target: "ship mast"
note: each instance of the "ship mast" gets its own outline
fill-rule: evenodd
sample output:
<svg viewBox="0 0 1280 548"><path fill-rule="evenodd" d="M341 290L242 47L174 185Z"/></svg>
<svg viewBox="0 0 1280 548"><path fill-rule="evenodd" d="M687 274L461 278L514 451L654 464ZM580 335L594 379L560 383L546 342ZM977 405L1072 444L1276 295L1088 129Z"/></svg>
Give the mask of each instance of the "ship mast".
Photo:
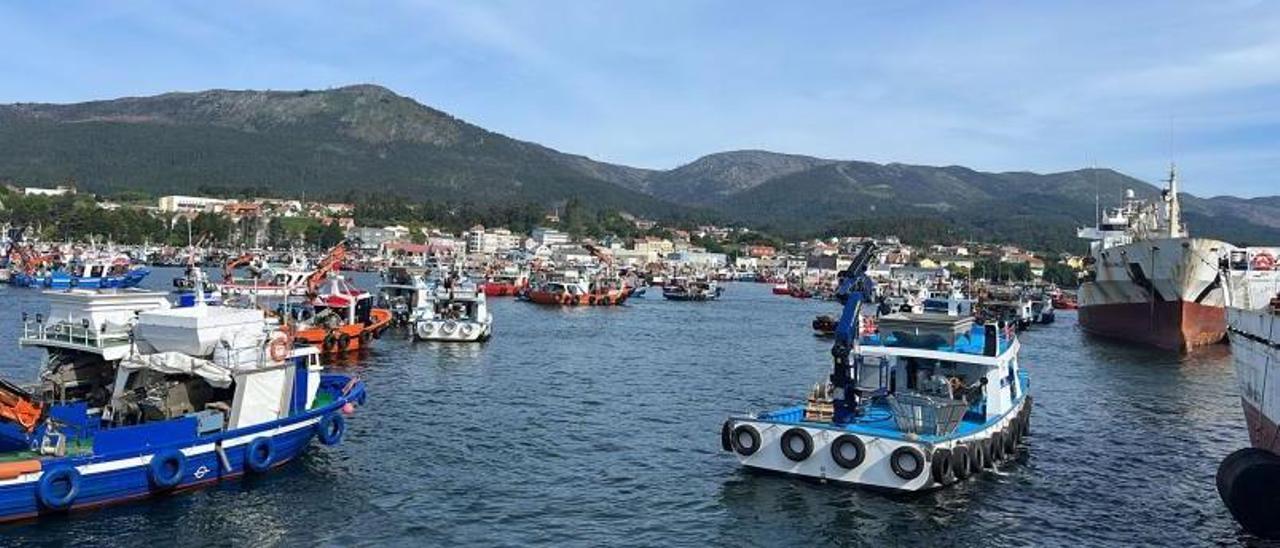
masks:
<svg viewBox="0 0 1280 548"><path fill-rule="evenodd" d="M1176 169L1176 164L1171 162L1169 176L1163 198L1166 203L1166 216L1168 233L1168 237L1173 238L1178 238L1185 237L1186 235L1181 219L1180 201L1178 195L1178 185Z"/></svg>

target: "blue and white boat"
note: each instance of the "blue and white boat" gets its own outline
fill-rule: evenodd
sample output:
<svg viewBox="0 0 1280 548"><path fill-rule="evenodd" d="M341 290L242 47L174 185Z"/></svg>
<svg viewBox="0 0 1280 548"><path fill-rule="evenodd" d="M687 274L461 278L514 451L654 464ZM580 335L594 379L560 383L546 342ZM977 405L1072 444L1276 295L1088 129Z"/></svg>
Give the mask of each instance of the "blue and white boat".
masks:
<svg viewBox="0 0 1280 548"><path fill-rule="evenodd" d="M873 247L867 244L842 277L838 298L846 305L837 326L830 380L815 386L806 403L755 414L731 417L721 428L722 449L733 453L748 468L901 492L935 489L966 478L1015 455L1028 430L1031 405L1028 377L1018 364L1019 342L1011 329L995 325L975 325L971 317L936 314L895 314L879 318L878 333L857 337L860 306L874 285L864 273Z"/></svg>
<svg viewBox="0 0 1280 548"><path fill-rule="evenodd" d="M33 272L17 271L12 274L9 284L21 287L60 289L77 288L94 289L117 288L129 288L138 286L151 271L143 265L131 265L117 261L113 262L93 261L71 266L67 269L39 270Z"/></svg>
<svg viewBox="0 0 1280 548"><path fill-rule="evenodd" d="M365 400L364 384L354 376L322 374L316 351L310 347L296 348L259 310L205 306L173 308L157 303L123 327L115 320L130 300L142 303L164 293L137 292L110 302L83 296L89 308L64 318L65 307L27 327L22 343L59 351L41 373L41 386L26 390L5 382L0 389L0 522L89 508L188 489L247 474L264 473L299 456L315 437L328 446L340 442L346 429L344 416ZM128 327L122 356L120 331ZM100 332L96 319L109 329Z"/></svg>

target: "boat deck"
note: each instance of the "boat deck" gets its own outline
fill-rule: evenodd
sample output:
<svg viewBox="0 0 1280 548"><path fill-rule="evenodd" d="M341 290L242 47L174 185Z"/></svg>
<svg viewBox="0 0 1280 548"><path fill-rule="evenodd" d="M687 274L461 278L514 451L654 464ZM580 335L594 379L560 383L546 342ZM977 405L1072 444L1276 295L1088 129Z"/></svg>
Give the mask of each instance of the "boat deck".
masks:
<svg viewBox="0 0 1280 548"><path fill-rule="evenodd" d="M756 419L764 422L782 425L802 425L808 427L844 432L849 432L871 437L900 440L913 440L931 443L939 443L968 436L983 431L1003 418L1003 416L986 420L983 411L983 403L979 402L970 407L955 430L945 435L934 435L907 433L898 428L889 404L882 398L877 398L864 408L862 414L855 422L839 426L829 422L813 422L804 420L805 405L793 406L759 414ZM1027 373L1019 371L1021 401L1026 397L1028 386Z"/></svg>

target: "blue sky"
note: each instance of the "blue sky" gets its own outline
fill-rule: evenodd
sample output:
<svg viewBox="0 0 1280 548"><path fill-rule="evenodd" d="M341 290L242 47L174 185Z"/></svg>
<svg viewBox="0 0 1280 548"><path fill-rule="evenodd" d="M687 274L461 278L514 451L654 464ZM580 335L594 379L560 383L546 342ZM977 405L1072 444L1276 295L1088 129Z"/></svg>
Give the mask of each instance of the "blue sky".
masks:
<svg viewBox="0 0 1280 548"><path fill-rule="evenodd" d="M489 2L461 0L362 2L8 2L0 10L0 102L66 102L207 88L316 89L363 82L374 82L486 128L599 160L667 169L715 151L756 148L836 158L966 166L987 170L1057 171L1093 165L1112 167L1147 180L1159 179L1170 160L1178 161L1186 190L1197 194L1280 195L1280 3L1229 0L1205 2L969 2L537 1Z"/></svg>

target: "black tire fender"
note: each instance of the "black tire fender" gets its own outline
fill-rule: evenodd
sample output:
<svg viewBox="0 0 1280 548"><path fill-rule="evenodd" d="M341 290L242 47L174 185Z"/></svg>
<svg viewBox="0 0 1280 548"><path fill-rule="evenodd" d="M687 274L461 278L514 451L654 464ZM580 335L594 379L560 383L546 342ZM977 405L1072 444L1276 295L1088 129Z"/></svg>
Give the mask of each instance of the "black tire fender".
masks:
<svg viewBox="0 0 1280 548"><path fill-rule="evenodd" d="M731 434L733 429L732 420L726 420L723 424L721 429L720 436L721 446L723 451L732 451L733 449L731 438Z"/></svg>
<svg viewBox="0 0 1280 548"><path fill-rule="evenodd" d="M787 458L798 463L805 460L813 453L813 442L812 435L803 428L799 427L793 427L783 433L780 439L780 443L782 451ZM799 439L801 446L799 449L793 448L793 442Z"/></svg>
<svg viewBox="0 0 1280 548"><path fill-rule="evenodd" d="M931 470L931 475L934 481L944 485L950 483L954 478L952 474L952 451L945 448L939 448L934 450L932 457Z"/></svg>
<svg viewBox="0 0 1280 548"><path fill-rule="evenodd" d="M865 444L858 436L851 434L842 434L834 439L830 446L831 457L836 464L845 469L854 469L861 465L865 459L866 453ZM846 456L844 449L849 446L854 449L855 453L853 457Z"/></svg>
<svg viewBox="0 0 1280 548"><path fill-rule="evenodd" d="M926 461L922 452L918 449L912 446L900 446L891 453L889 458L891 468L895 475L905 480L912 480L920 476L926 469ZM914 460L914 466L904 466L903 459Z"/></svg>
<svg viewBox="0 0 1280 548"><path fill-rule="evenodd" d="M957 444L952 450L952 475L958 480L963 480L968 478L971 474L973 470L973 456L970 449L971 446L967 444Z"/></svg>
<svg viewBox="0 0 1280 548"><path fill-rule="evenodd" d="M731 440L732 446L735 452L742 456L749 456L758 451L761 443L761 437L759 432L754 426L747 424L740 424L733 428ZM743 443L744 435L749 445Z"/></svg>

